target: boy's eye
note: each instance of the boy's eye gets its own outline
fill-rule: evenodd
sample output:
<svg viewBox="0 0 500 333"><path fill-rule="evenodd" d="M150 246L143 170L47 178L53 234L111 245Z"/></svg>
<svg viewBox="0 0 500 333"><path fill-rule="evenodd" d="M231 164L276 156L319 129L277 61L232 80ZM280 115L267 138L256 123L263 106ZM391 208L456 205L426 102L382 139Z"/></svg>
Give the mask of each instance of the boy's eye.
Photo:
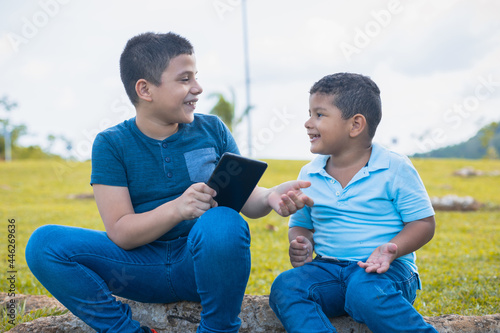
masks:
<svg viewBox="0 0 500 333"><path fill-rule="evenodd" d="M319 118L323 116L323 114L321 113L317 113L317 117Z"/></svg>

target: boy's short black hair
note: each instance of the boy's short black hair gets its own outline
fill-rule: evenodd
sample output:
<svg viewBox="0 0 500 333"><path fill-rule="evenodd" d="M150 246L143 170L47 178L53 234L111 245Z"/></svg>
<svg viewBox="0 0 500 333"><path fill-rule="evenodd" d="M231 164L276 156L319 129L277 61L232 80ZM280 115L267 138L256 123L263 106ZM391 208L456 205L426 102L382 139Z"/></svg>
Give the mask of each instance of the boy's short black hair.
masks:
<svg viewBox="0 0 500 333"><path fill-rule="evenodd" d="M128 41L120 57L120 74L127 94L129 98L134 105L138 102L138 98L135 88L136 82L142 78L158 86L161 84L161 75L167 67L171 59L182 54L194 54L194 49L190 42L185 38L176 34L171 32L164 34L148 32L135 36Z"/></svg>
<svg viewBox="0 0 500 333"><path fill-rule="evenodd" d="M369 77L358 74L350 73L335 73L337 74L327 75L314 84L310 90L311 95L315 93L333 95L333 104L341 111L343 119L348 119L357 114L361 114L367 119L369 137L373 138L377 127L382 117L380 91L378 87Z"/></svg>

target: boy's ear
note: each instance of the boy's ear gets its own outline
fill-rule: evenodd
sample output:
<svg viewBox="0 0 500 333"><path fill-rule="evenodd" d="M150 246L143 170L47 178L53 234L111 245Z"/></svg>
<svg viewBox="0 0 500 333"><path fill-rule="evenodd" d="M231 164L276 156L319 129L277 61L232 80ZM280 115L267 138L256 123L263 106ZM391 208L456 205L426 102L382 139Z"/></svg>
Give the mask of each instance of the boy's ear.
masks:
<svg viewBox="0 0 500 333"><path fill-rule="evenodd" d="M361 134L365 130L367 126L367 122L365 117L361 114L355 114L351 119L351 123L350 136L354 138Z"/></svg>
<svg viewBox="0 0 500 333"><path fill-rule="evenodd" d="M140 100L141 99L150 102L152 101L152 97L151 92L149 88L150 87L150 83L146 80L145 79L141 79L136 82L135 88L136 92L136 93Z"/></svg>

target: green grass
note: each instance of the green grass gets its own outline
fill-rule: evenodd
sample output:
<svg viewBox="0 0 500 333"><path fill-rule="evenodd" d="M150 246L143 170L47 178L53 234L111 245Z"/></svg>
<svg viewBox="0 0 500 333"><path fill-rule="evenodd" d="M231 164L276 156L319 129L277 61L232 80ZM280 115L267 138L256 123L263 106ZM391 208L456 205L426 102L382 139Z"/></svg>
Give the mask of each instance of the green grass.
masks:
<svg viewBox="0 0 500 333"><path fill-rule="evenodd" d="M455 212L436 212L437 229L434 239L416 254L424 289L418 295L415 306L424 316L435 316L444 314L479 315L498 313L500 308L499 284L500 248L500 209L490 209L474 212L461 213ZM2 224L0 228L1 246L0 250L1 266L4 281L8 272L7 233L8 219L15 219L16 237L15 269L17 273L16 292L24 294L49 294L30 273L24 258L24 249L31 233L38 227L45 224L62 224L104 230L94 201L90 199L77 200L69 197L75 194L93 193L89 182L91 166L89 162L71 163L56 161L15 161L11 163L0 163L0 213ZM452 175L455 170L467 166L486 171L500 170L500 160L452 160L418 159L413 161L421 176L431 196L442 196L448 194L463 196L469 195L491 207L500 207L500 177L489 176L468 178L461 178ZM264 218L249 221L252 237L252 270L247 290L247 294L268 294L273 280L281 272L291 268L288 259L287 220L273 213ZM267 187L296 178L299 170L307 162L269 160L269 167L260 184Z"/></svg>
<svg viewBox="0 0 500 333"><path fill-rule="evenodd" d="M18 324L31 321L38 318L50 316L55 316L64 314L68 312L67 310L60 310L56 308L48 308L38 309L26 312L25 308L26 302L21 303L23 304L17 305L16 310L10 310L10 311L5 308L1 309L0 318L0 332L5 332L9 330ZM12 313L15 313L15 318L11 318Z"/></svg>

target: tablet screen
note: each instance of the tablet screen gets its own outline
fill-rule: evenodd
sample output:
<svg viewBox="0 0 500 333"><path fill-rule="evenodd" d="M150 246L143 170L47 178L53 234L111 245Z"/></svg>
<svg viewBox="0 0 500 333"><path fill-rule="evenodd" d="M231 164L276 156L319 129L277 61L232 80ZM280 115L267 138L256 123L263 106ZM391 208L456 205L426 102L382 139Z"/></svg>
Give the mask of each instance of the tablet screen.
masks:
<svg viewBox="0 0 500 333"><path fill-rule="evenodd" d="M227 152L224 153L207 183L212 188L218 193L214 199L220 206L230 207L239 213L265 171L267 167L267 163Z"/></svg>

